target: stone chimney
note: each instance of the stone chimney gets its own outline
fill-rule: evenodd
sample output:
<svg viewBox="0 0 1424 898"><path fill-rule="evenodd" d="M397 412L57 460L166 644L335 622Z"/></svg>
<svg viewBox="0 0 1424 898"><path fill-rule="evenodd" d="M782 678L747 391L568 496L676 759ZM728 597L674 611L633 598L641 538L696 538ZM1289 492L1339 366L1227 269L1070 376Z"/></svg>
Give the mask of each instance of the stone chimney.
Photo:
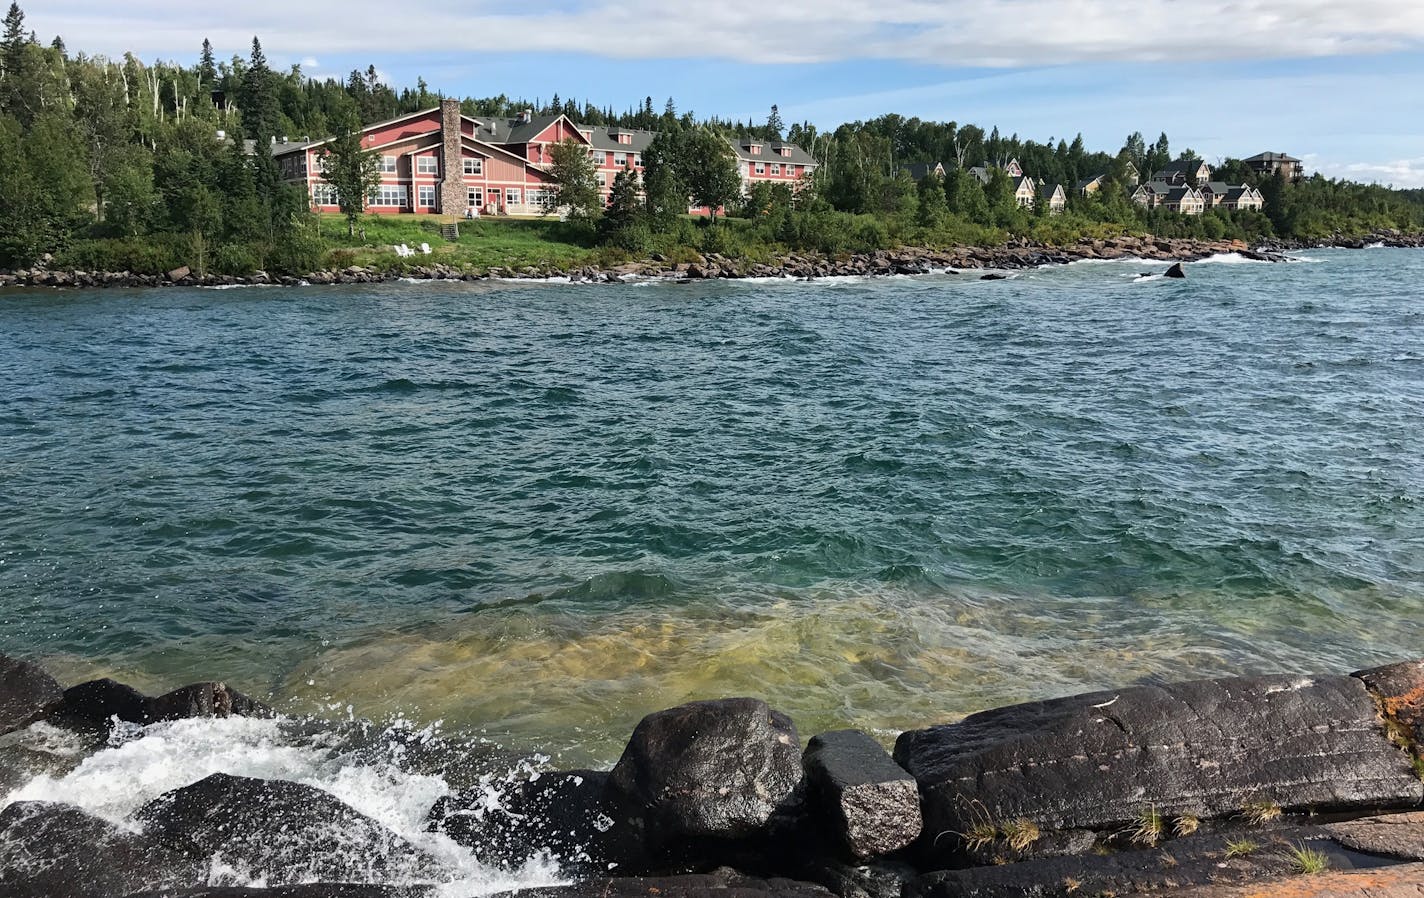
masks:
<svg viewBox="0 0 1424 898"><path fill-rule="evenodd" d="M447 98L441 100L442 166L439 194L440 212L446 215L463 215L468 202L463 173L463 162L460 100Z"/></svg>

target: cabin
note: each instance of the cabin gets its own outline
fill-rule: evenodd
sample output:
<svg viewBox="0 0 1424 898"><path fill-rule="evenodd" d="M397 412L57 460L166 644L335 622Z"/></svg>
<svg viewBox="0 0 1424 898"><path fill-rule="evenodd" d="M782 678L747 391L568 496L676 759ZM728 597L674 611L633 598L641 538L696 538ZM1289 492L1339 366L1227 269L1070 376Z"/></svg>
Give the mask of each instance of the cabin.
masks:
<svg viewBox="0 0 1424 898"><path fill-rule="evenodd" d="M1106 175L1097 175L1092 177L1080 180L1074 185L1074 191L1080 196L1087 197L1100 191Z"/></svg>
<svg viewBox="0 0 1424 898"><path fill-rule="evenodd" d="M1044 185L1040 187L1039 192L1038 202L1046 204L1049 214L1059 214L1065 210L1067 199L1066 194L1061 184L1056 183L1051 185Z"/></svg>
<svg viewBox="0 0 1424 898"><path fill-rule="evenodd" d="M1248 185L1241 185L1230 188L1224 199L1219 202L1220 207L1230 211L1243 210L1252 210L1259 211L1264 208L1264 197L1260 191Z"/></svg>
<svg viewBox="0 0 1424 898"><path fill-rule="evenodd" d="M1203 161L1199 159L1179 159L1166 165L1159 171L1154 174L1152 180L1177 185L1192 183L1199 184L1209 181L1211 177L1211 168Z"/></svg>
<svg viewBox="0 0 1424 898"><path fill-rule="evenodd" d="M1173 186L1161 203L1162 207L1174 212L1185 215L1202 215L1205 209L1205 203L1200 191L1189 185Z"/></svg>
<svg viewBox="0 0 1424 898"><path fill-rule="evenodd" d="M909 164L903 171L916 183L922 181L926 176L933 175L944 179L947 171L941 162L922 162Z"/></svg>
<svg viewBox="0 0 1424 898"><path fill-rule="evenodd" d="M1167 196L1172 190L1174 186L1164 181L1150 181L1143 184L1138 185L1131 196L1132 201L1149 209L1157 208L1163 204Z"/></svg>
<svg viewBox="0 0 1424 898"><path fill-rule="evenodd" d="M1303 174L1302 160L1283 153L1265 152L1242 160L1252 171L1265 176L1274 176L1278 171L1284 178L1292 180L1297 179Z"/></svg>
<svg viewBox="0 0 1424 898"><path fill-rule="evenodd" d="M1139 170L1131 160L1126 160L1124 166L1124 179L1127 184L1135 187L1140 183L1141 177Z"/></svg>
<svg viewBox="0 0 1424 898"><path fill-rule="evenodd" d="M1033 178L1022 175L1010 177L1016 203L1022 208L1033 208L1037 199L1037 185Z"/></svg>

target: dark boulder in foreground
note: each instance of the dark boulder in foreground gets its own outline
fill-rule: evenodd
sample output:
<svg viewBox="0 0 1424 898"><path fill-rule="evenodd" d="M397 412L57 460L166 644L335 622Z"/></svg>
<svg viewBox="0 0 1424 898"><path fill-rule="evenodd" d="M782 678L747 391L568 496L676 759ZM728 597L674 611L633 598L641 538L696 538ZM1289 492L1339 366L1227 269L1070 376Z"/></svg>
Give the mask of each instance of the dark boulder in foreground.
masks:
<svg viewBox="0 0 1424 898"><path fill-rule="evenodd" d="M1424 799L1424 787L1404 751L1388 740L1374 701L1360 680L1349 677L1262 676L1132 688L1014 706L972 715L961 722L902 734L894 750L897 761L918 778L925 807L927 836L963 834L1022 822L1043 829L1122 830L1149 810L1168 818L1180 815L1207 818L1290 809L1345 811L1412 807Z"/></svg>
<svg viewBox="0 0 1424 898"><path fill-rule="evenodd" d="M491 803L483 786L439 799L428 815L431 828L472 849L482 862L516 868L541 849L552 853L565 869L591 868L604 873L610 865L640 869L646 865L639 830L615 824L624 817L615 794L608 789L609 773L578 770L542 774L535 779L508 786L501 791L498 802Z"/></svg>
<svg viewBox="0 0 1424 898"><path fill-rule="evenodd" d="M28 725L39 719L52 707L61 701L63 694L58 682L43 669L33 663L0 654L0 735Z"/></svg>
<svg viewBox="0 0 1424 898"><path fill-rule="evenodd" d="M728 869L720 869L708 874L653 877L595 878L566 886L528 889L506 894L523 898L833 898L832 893L820 885L795 880L775 878L766 879L747 876Z"/></svg>
<svg viewBox="0 0 1424 898"><path fill-rule="evenodd" d="M655 836L736 839L753 835L767 824L774 812L789 802L801 779L800 743L792 720L756 699L734 698L694 702L646 716L637 726L609 781L643 817L649 832Z"/></svg>
<svg viewBox="0 0 1424 898"><path fill-rule="evenodd" d="M907 846L920 834L922 823L916 780L895 763L872 737L858 730L842 730L822 734L812 738L803 756L810 810L830 826L853 858L866 859L891 853Z"/></svg>
<svg viewBox="0 0 1424 898"><path fill-rule="evenodd" d="M206 867L157 843L149 835L130 832L72 806L57 803L28 801L12 803L0 812L0 893L9 898L111 898L144 889L195 885L205 879Z"/></svg>
<svg viewBox="0 0 1424 898"><path fill-rule="evenodd" d="M324 791L300 783L233 776L219 773L165 794L141 808L135 816L148 834L171 847L203 860L219 852L230 862L275 884L317 881L363 883L428 880L439 872L435 861L403 838Z"/></svg>
<svg viewBox="0 0 1424 898"><path fill-rule="evenodd" d="M433 895L433 889L421 886L395 886L336 883L317 883L263 888L227 887L204 887L189 889L151 891L130 895L125 898L426 898Z"/></svg>
<svg viewBox="0 0 1424 898"><path fill-rule="evenodd" d="M1182 263L1178 262L1168 268L1163 275L1168 278L1183 279L1187 277Z"/></svg>
<svg viewBox="0 0 1424 898"><path fill-rule="evenodd" d="M146 724L160 721L204 717L255 716L260 717L273 716L270 708L220 682L206 682L189 685L156 698L150 698L132 687L107 678L79 684L64 691L63 701L53 714L58 718L91 723L104 722L112 718L131 723Z"/></svg>

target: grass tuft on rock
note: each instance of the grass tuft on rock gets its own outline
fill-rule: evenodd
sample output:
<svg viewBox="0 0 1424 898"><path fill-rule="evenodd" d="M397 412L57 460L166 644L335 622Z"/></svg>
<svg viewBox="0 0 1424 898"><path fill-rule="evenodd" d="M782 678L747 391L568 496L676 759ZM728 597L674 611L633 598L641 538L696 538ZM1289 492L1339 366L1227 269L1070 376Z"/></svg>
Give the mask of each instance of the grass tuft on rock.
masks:
<svg viewBox="0 0 1424 898"><path fill-rule="evenodd" d="M1172 829L1174 837L1183 837L1191 835L1195 833L1199 830L1201 823L1200 819L1196 815L1186 814L1175 818Z"/></svg>
<svg viewBox="0 0 1424 898"><path fill-rule="evenodd" d="M1412 767L1415 774L1417 776L1424 782L1424 756L1415 756L1412 761Z"/></svg>
<svg viewBox="0 0 1424 898"><path fill-rule="evenodd" d="M1282 809L1278 804L1268 801L1255 801L1245 805L1242 812L1245 819L1253 825L1263 826L1282 817Z"/></svg>
<svg viewBox="0 0 1424 898"><path fill-rule="evenodd" d="M1149 806L1137 814L1135 824L1128 831L1128 836L1131 842L1150 847L1157 845L1163 838L1166 825L1164 819L1154 806Z"/></svg>
<svg viewBox="0 0 1424 898"><path fill-rule="evenodd" d="M1249 856L1261 848L1259 844L1252 839L1239 839L1229 840L1226 844L1226 849L1225 856L1229 859Z"/></svg>
<svg viewBox="0 0 1424 898"><path fill-rule="evenodd" d="M1041 837L1041 830L1034 822L1024 818L1019 818L1002 825L1002 834L1008 846L1016 852L1023 852Z"/></svg>
<svg viewBox="0 0 1424 898"><path fill-rule="evenodd" d="M1326 855L1320 851L1308 848L1301 844L1288 847L1288 851L1296 873L1302 875L1312 875L1321 873L1328 869L1329 861Z"/></svg>

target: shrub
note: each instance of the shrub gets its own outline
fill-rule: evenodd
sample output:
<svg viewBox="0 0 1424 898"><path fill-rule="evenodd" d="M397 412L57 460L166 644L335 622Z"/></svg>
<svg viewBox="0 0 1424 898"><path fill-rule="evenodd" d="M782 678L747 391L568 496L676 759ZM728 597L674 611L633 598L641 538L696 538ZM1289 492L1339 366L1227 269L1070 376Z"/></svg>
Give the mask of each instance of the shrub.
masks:
<svg viewBox="0 0 1424 898"><path fill-rule="evenodd" d="M212 255L211 268L222 275L241 276L249 274L260 268L260 257L253 247L243 244L234 243L218 246Z"/></svg>
<svg viewBox="0 0 1424 898"><path fill-rule="evenodd" d="M136 238L93 239L76 241L56 255L52 267L58 269L114 272L127 271L140 274L160 274L187 265L193 248L187 235L162 234Z"/></svg>

